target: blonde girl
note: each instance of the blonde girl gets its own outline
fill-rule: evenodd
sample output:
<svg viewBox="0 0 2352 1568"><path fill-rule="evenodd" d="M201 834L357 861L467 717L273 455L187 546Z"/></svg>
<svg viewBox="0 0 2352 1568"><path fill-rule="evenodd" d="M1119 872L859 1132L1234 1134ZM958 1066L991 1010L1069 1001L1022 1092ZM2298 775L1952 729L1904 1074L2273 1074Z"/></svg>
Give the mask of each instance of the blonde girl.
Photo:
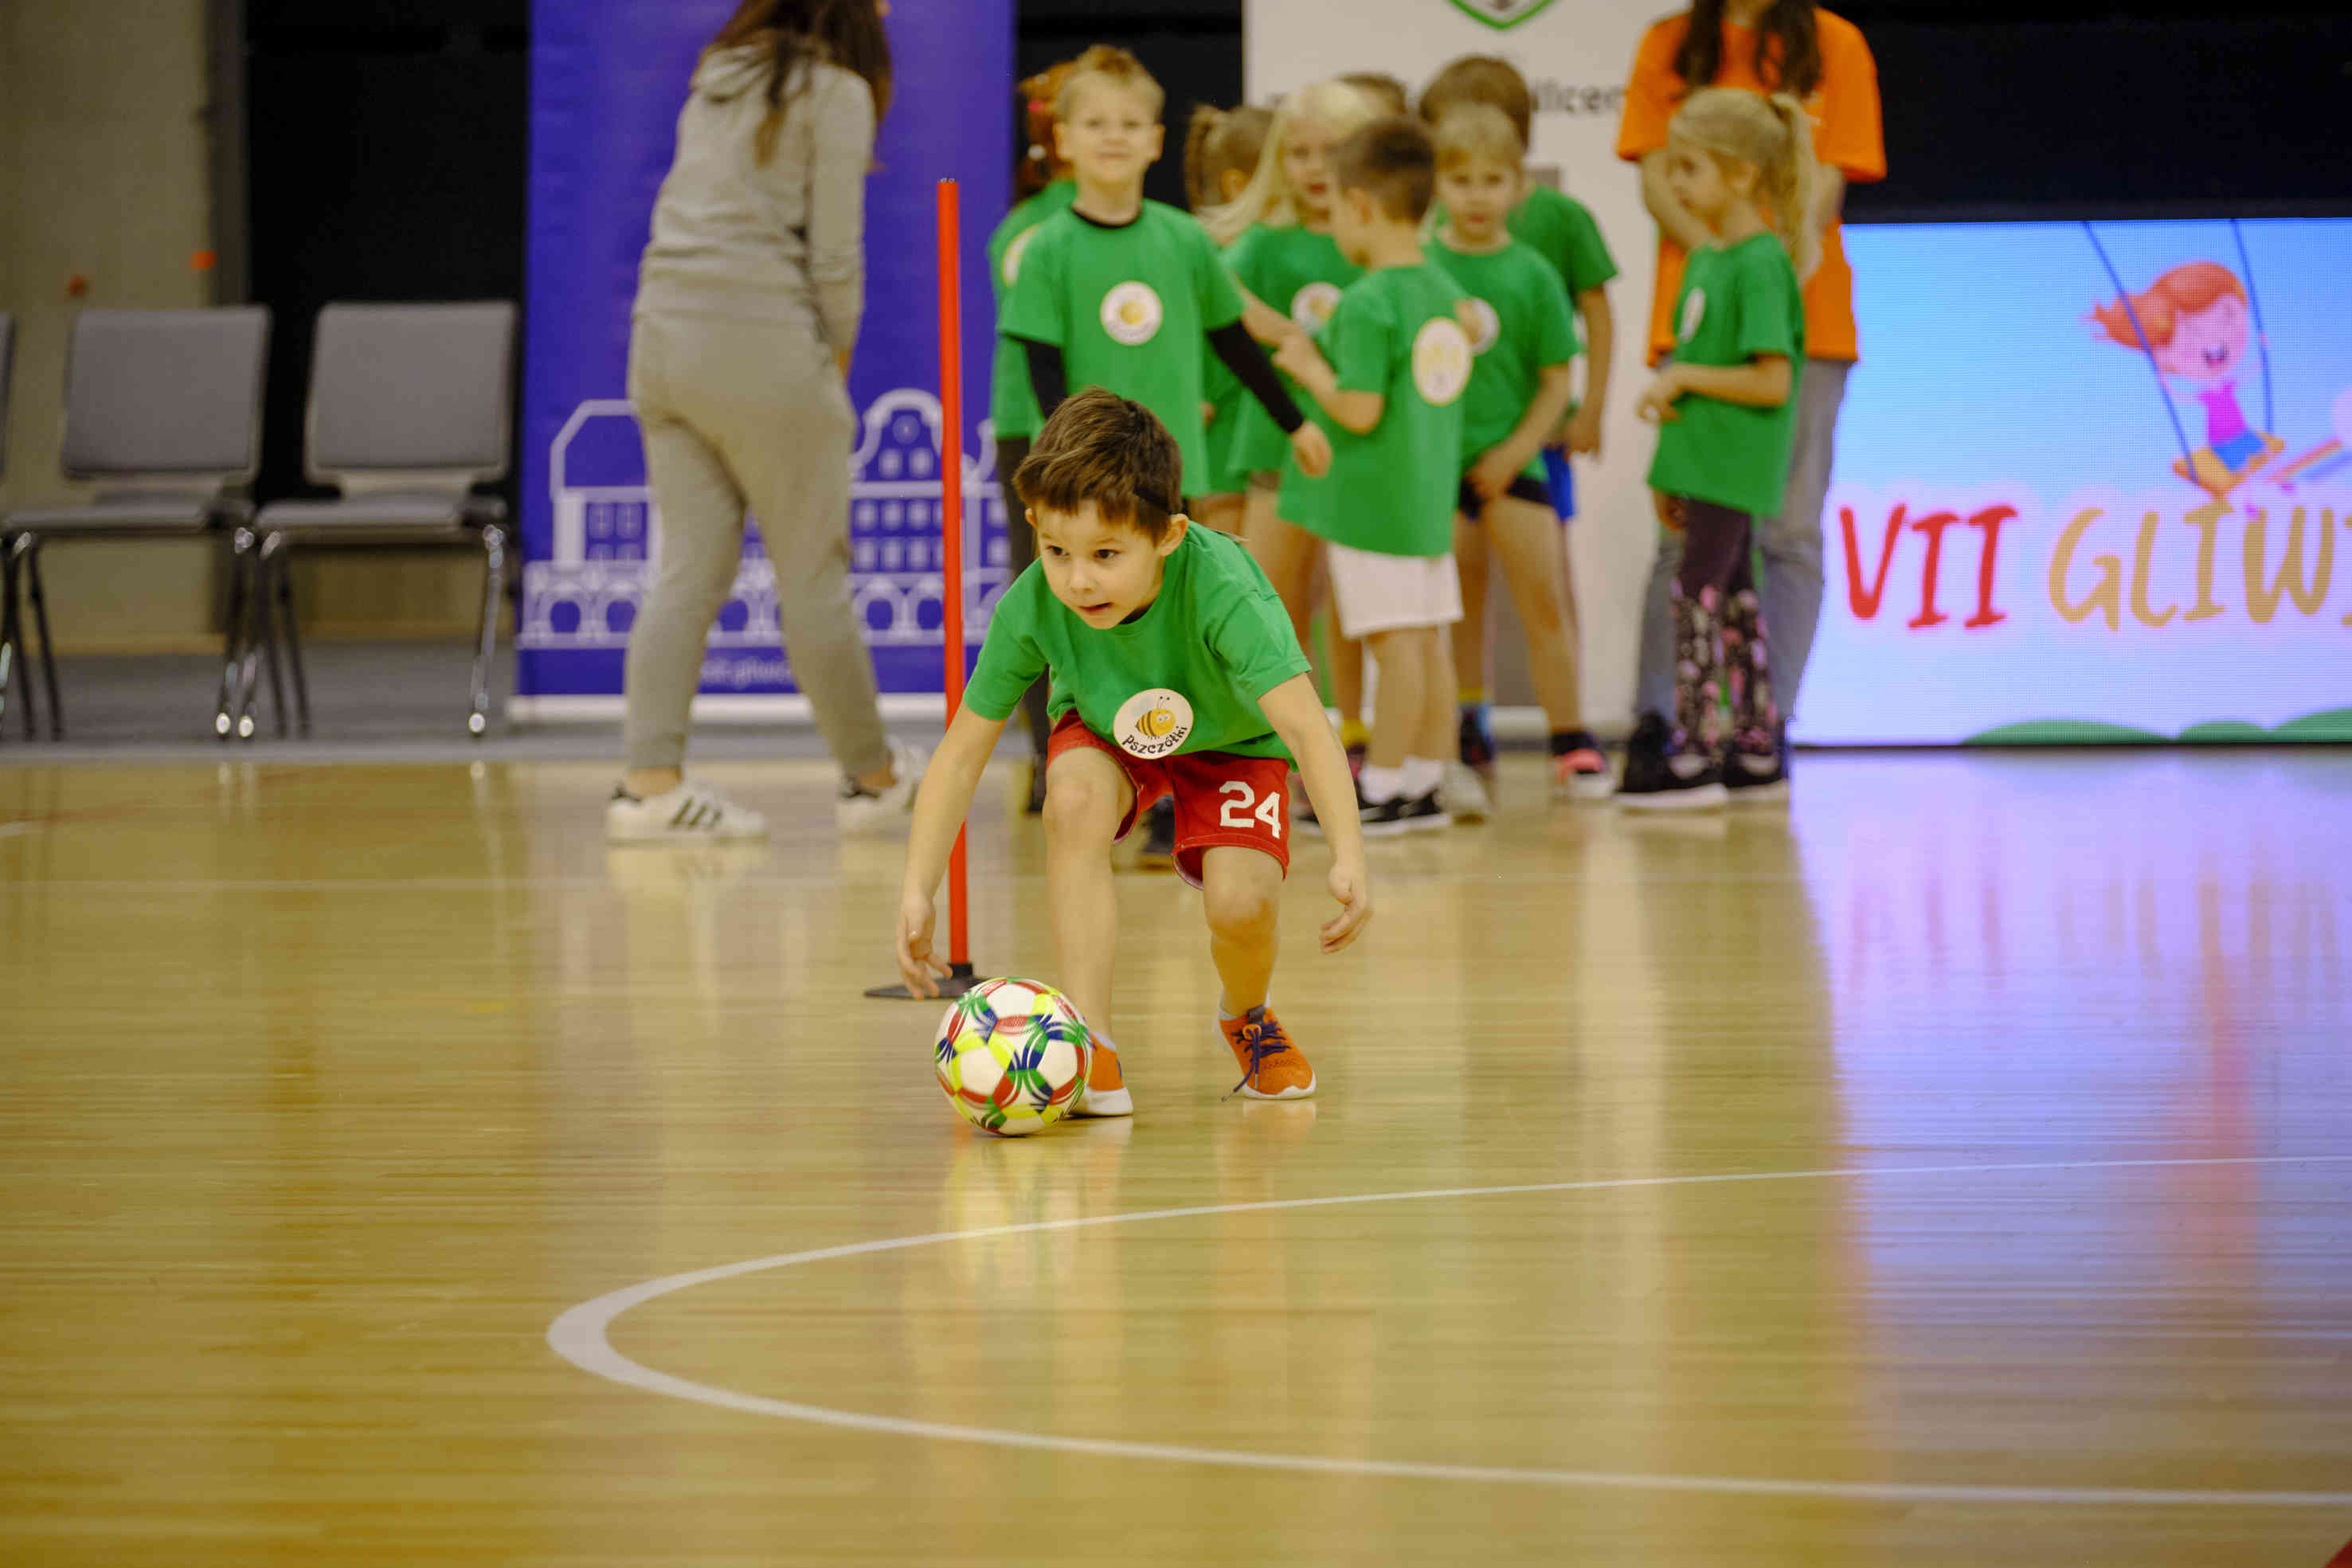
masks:
<svg viewBox="0 0 2352 1568"><path fill-rule="evenodd" d="M1659 448L1649 476L1663 514L1682 523L1682 559L1668 597L1675 645L1675 712L1663 752L1630 754L1619 800L1635 809L1721 806L1735 793L1754 800L1779 797L1787 789L1764 626L1749 559L1756 519L1777 512L1784 498L1794 440L1797 382L1806 346L1800 276L1818 262L1818 231L1810 219L1816 174L1808 115L1793 96L1711 88L1693 91L1669 122L1664 176L1675 199L1705 230L1709 242L1693 250L1673 315L1677 338L1672 359L1638 400L1639 413L1660 424ZM1718 716L1727 681L1732 716L1727 743Z"/></svg>
<svg viewBox="0 0 2352 1568"><path fill-rule="evenodd" d="M1330 152L1339 142L1382 111L1379 100L1343 80L1331 78L1297 89L1278 105L1254 174L1235 200L1202 214L1212 236L1228 247L1228 263L1246 292L1309 334L1321 329L1343 288L1360 276L1330 236L1330 212L1335 196ZM1277 427L1253 406L1244 405L1235 420L1226 467L1248 476L1243 536L1288 609L1303 647L1308 645L1318 558L1316 537L1276 516L1276 495L1288 448ZM1365 735L1360 720L1362 679L1361 651L1335 640L1329 672L1351 755L1360 756Z"/></svg>

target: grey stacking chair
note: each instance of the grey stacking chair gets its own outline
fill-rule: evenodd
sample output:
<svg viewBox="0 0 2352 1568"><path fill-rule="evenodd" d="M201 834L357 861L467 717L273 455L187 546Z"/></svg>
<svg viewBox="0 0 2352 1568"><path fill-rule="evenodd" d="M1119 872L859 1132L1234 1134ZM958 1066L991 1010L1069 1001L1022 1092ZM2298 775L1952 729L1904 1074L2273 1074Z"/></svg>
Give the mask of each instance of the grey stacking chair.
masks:
<svg viewBox="0 0 2352 1568"><path fill-rule="evenodd" d="M215 721L221 733L252 737L256 662L267 657L280 735L286 731L286 707L276 673L279 642L288 652L300 729L309 731L309 701L295 626L289 559L295 548L396 549L447 544L484 551L485 580L467 728L478 737L487 730L489 673L504 579L507 526L504 502L473 489L509 472L517 308L510 301L453 304L328 306L317 319L306 423L305 465L311 480L341 490L336 500L273 502L256 517L247 559L249 629L236 690Z"/></svg>
<svg viewBox="0 0 2352 1568"><path fill-rule="evenodd" d="M98 485L97 496L86 504L16 509L0 519L0 555L6 558L4 641L14 652L26 737L36 729L27 656L20 637L19 590L28 591L39 642L52 738L63 737L63 723L40 568L41 547L54 538L147 539L197 537L224 525L240 528L251 513L242 490L251 483L259 463L262 395L270 317L264 307L171 310L86 309L75 321L69 344L61 469L66 477ZM233 570L222 690L227 691L243 608L234 601L240 575Z"/></svg>

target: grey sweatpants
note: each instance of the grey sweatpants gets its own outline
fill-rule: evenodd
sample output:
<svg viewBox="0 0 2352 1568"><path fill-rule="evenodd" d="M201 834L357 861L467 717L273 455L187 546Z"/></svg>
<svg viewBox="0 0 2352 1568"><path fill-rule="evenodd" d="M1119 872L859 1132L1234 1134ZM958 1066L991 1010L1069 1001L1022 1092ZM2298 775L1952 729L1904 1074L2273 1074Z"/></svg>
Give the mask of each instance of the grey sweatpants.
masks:
<svg viewBox="0 0 2352 1568"><path fill-rule="evenodd" d="M1759 599L1772 660L1774 695L1784 716L1793 712L1819 619L1823 589L1822 516L1833 465L1835 427L1851 363L1808 358L1800 381L1790 473L1780 513L1756 521L1756 544L1764 562ZM1648 583L1642 622L1636 712L1671 716L1675 710L1675 645L1668 592L1681 568L1682 536L1661 528L1658 552Z"/></svg>
<svg viewBox="0 0 2352 1568"><path fill-rule="evenodd" d="M849 473L855 417L832 357L811 328L730 318L662 314L637 317L633 324L627 385L641 426L652 493L661 517L660 559L629 638L625 665L627 765L635 769L682 765L690 704L698 684L708 634L736 579L747 508L757 517L775 576L783 641L792 674L837 763L853 777L882 770L890 761L871 664L848 594Z"/></svg>

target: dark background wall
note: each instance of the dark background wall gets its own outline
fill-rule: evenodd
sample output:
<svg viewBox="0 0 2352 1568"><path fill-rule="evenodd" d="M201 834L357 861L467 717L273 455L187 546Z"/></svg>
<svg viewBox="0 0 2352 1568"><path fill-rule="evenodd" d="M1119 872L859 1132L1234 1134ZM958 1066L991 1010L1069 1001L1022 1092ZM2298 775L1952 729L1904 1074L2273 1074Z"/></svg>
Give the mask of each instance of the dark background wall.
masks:
<svg viewBox="0 0 2352 1568"><path fill-rule="evenodd" d="M2352 211L2352 136L2344 130L2352 91L2352 21L2338 0L2169 0L2121 15L2110 0L1855 0L1837 8L1864 26L1881 65L1891 176L1852 196L1857 219L2225 211ZM309 318L327 299L520 298L522 286L530 0L243 0L239 22L247 101L247 267L253 296L278 308L264 498L301 490L299 445ZM1171 152L1192 103L1233 103L1242 89L1241 0L1174 0L1114 8L1084 0L1024 0L1017 57L1024 74L1100 39L1134 48L1169 87ZM1178 200L1174 156L1153 173L1151 194Z"/></svg>

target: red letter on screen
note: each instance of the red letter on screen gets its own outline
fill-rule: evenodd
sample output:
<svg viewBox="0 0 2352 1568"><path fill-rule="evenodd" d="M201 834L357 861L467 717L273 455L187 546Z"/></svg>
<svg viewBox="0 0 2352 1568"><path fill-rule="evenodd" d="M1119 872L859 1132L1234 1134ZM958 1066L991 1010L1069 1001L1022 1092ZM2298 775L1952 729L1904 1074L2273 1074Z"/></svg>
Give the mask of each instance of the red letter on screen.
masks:
<svg viewBox="0 0 2352 1568"><path fill-rule="evenodd" d="M1979 564L1977 610L1964 623L1964 629L1982 629L2006 620L2006 613L1995 609L1992 602L1999 537L2001 525L2019 515L2014 507L1998 504L1968 517L1968 526L1982 530L1983 538Z"/></svg>
<svg viewBox="0 0 2352 1568"><path fill-rule="evenodd" d="M1881 604L1893 554L1905 523L1905 505L1896 504L1886 525L1881 555L1871 587L1866 591L1862 583L1856 522L1852 507L1840 507L1840 518L1845 549L1850 607L1856 620L1874 620Z"/></svg>

